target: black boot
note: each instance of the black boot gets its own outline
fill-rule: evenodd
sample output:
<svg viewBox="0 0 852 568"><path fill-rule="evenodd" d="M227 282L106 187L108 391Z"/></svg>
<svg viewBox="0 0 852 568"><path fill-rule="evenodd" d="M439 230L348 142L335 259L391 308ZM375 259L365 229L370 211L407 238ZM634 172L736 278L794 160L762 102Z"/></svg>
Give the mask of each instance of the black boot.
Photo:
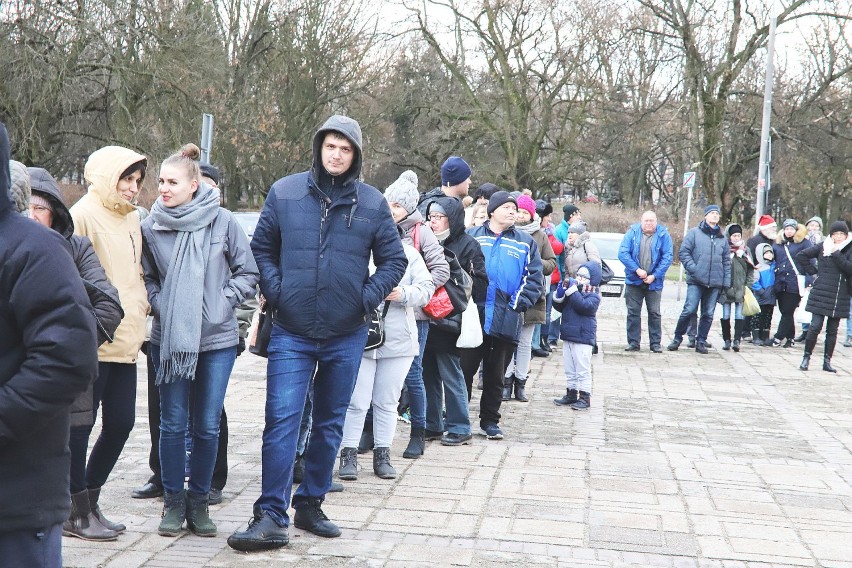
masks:
<svg viewBox="0 0 852 568"><path fill-rule="evenodd" d="M293 519L295 527L308 531L318 536L329 538L339 537L341 532L337 525L331 522L321 509L322 500L317 498L309 499L296 509Z"/></svg>
<svg viewBox="0 0 852 568"><path fill-rule="evenodd" d="M103 526L100 522L92 513L89 500L88 491L86 490L71 495L71 512L68 520L64 522L62 532L63 536L69 536L91 541L112 541L118 539L118 533Z"/></svg>
<svg viewBox="0 0 852 568"><path fill-rule="evenodd" d="M425 430L422 428L416 428L412 427L411 430L410 439L407 447L403 453L403 457L409 459L416 459L423 455L425 451Z"/></svg>
<svg viewBox="0 0 852 568"><path fill-rule="evenodd" d="M831 359L828 355L824 357L823 366L823 370L827 372L833 373L837 373L837 370L831 366Z"/></svg>
<svg viewBox="0 0 852 568"><path fill-rule="evenodd" d="M390 448L386 447L378 447L374 449L373 456L373 467L375 475L382 479L394 479L397 477L397 473L390 463Z"/></svg>
<svg viewBox="0 0 852 568"><path fill-rule="evenodd" d="M739 352L741 340L744 332L744 320L735 320L734 329L734 339L732 344L732 348L735 352Z"/></svg>
<svg viewBox="0 0 852 568"><path fill-rule="evenodd" d="M588 410L590 407L590 393L583 391L579 391L578 396L578 400L569 406L575 410Z"/></svg>
<svg viewBox="0 0 852 568"><path fill-rule="evenodd" d="M807 351L805 351L803 355L803 358L801 364L800 362L799 370L804 371L808 371L811 353Z"/></svg>
<svg viewBox="0 0 852 568"><path fill-rule="evenodd" d="M758 346L762 345L761 332L758 330L752 330L751 334L752 336L752 343L754 346Z"/></svg>
<svg viewBox="0 0 852 568"><path fill-rule="evenodd" d="M578 398L579 391L575 389L566 389L566 395L558 399L553 399L553 402L557 405L563 406L567 406L577 402Z"/></svg>
<svg viewBox="0 0 852 568"><path fill-rule="evenodd" d="M722 330L722 334L724 343L722 349L727 351L731 349L732 342L731 341L731 330L730 319L721 319L720 321Z"/></svg>
<svg viewBox="0 0 852 568"><path fill-rule="evenodd" d="M105 527L120 534L126 531L126 527L124 524L112 522L105 518L99 507L98 503L101 487L88 489L88 496L92 513L100 522Z"/></svg>
<svg viewBox="0 0 852 568"><path fill-rule="evenodd" d="M513 374L512 376L508 377L504 377L502 393L502 401L507 401L511 400L512 396L513 382L515 378Z"/></svg>
<svg viewBox="0 0 852 568"><path fill-rule="evenodd" d="M289 540L287 529L278 525L268 513L255 506L253 518L249 521L248 528L244 531L236 531L227 539L227 543L232 549L245 552L270 550L282 547L288 544Z"/></svg>
<svg viewBox="0 0 852 568"><path fill-rule="evenodd" d="M368 426L365 422L365 425L361 435L357 451L358 454L362 454L366 453L374 448L373 427L371 422Z"/></svg>
<svg viewBox="0 0 852 568"><path fill-rule="evenodd" d="M303 455L297 454L294 462L293 475L293 484L300 484L303 480L305 472L305 459Z"/></svg>
<svg viewBox="0 0 852 568"><path fill-rule="evenodd" d="M525 394L525 386L527 379L522 380L515 377L513 381L514 389L514 396L517 401L522 402L528 402L529 400Z"/></svg>

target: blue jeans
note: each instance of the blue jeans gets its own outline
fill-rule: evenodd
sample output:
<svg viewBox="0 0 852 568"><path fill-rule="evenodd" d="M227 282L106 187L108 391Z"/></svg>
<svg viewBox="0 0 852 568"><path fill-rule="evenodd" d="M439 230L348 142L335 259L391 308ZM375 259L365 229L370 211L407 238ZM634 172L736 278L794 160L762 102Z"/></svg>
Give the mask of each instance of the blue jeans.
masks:
<svg viewBox="0 0 852 568"><path fill-rule="evenodd" d="M423 378L423 366L422 361L429 330L429 320L419 320L416 322L419 342L419 354L414 359L409 370L404 383L407 391L410 411L411 423L411 428L425 428L426 420L426 396Z"/></svg>
<svg viewBox="0 0 852 568"><path fill-rule="evenodd" d="M674 340L680 343L687 331L690 319L698 313L700 303L700 319L698 327L696 341L705 342L712 324L712 320L720 290L716 288L711 288L695 284L688 284L685 302L674 333Z"/></svg>
<svg viewBox="0 0 852 568"><path fill-rule="evenodd" d="M267 376L267 391L262 450L262 492L254 507L267 512L279 526L289 527L288 507L290 503L294 462L299 434L299 428L312 376L314 380L313 423L305 455L306 468L304 478L292 499L293 508L298 508L310 500L322 500L331 487L333 471L342 436L342 431L346 413L353 391L367 338L367 325L347 336L325 339L312 339L292 334L275 324L270 340Z"/></svg>
<svg viewBox="0 0 852 568"><path fill-rule="evenodd" d="M23 529L0 533L0 556L3 560L2 565L6 568L61 568L63 564L61 556L62 542L62 522L43 528Z"/></svg>
<svg viewBox="0 0 852 568"><path fill-rule="evenodd" d="M426 395L426 428L431 431L438 432L445 432L466 435L471 433L468 404L468 392L461 366L461 359L459 354L426 350L423 356L423 379ZM446 419L442 414L446 404Z"/></svg>
<svg viewBox="0 0 852 568"><path fill-rule="evenodd" d="M201 495L209 493L218 450L220 421L227 387L236 357L236 346L199 353L194 380L182 380L159 384L160 402L160 441L159 445L163 488L166 492L177 493L183 491L186 460L186 437L189 430L190 403L193 420L191 424L192 452L190 459L190 474L188 488L190 492ZM152 344L148 347L155 365L160 366L160 347Z"/></svg>
<svg viewBox="0 0 852 568"><path fill-rule="evenodd" d="M744 320L743 311L743 303L742 302L734 304L734 320ZM731 308L732 304L722 304L722 320L729 320L731 313Z"/></svg>

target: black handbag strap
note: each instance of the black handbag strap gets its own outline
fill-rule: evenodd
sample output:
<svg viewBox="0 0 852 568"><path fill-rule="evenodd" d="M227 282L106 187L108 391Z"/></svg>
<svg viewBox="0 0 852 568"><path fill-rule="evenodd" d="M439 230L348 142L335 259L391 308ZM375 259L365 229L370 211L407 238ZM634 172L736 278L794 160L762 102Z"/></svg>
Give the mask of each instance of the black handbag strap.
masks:
<svg viewBox="0 0 852 568"><path fill-rule="evenodd" d="M383 320L386 316L388 312L390 305L390 301L385 300L384 305L381 315L381 316Z"/></svg>

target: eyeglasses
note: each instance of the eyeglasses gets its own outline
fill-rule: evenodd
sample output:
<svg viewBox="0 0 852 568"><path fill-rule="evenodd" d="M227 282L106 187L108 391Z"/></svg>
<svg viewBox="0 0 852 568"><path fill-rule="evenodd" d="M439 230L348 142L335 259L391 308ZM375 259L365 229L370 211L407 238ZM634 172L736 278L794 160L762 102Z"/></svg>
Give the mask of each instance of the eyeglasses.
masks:
<svg viewBox="0 0 852 568"><path fill-rule="evenodd" d="M434 213L429 215L428 219L431 221L439 221L447 218L447 216L442 214Z"/></svg>

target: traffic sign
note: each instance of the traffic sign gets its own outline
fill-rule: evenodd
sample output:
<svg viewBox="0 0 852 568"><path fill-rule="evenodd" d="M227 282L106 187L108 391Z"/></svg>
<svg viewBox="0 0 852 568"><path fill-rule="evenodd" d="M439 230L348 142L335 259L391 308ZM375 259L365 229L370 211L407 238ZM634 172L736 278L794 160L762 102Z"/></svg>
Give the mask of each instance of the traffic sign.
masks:
<svg viewBox="0 0 852 568"><path fill-rule="evenodd" d="M695 186L696 172L691 171L684 173L683 182L683 188L692 188Z"/></svg>

